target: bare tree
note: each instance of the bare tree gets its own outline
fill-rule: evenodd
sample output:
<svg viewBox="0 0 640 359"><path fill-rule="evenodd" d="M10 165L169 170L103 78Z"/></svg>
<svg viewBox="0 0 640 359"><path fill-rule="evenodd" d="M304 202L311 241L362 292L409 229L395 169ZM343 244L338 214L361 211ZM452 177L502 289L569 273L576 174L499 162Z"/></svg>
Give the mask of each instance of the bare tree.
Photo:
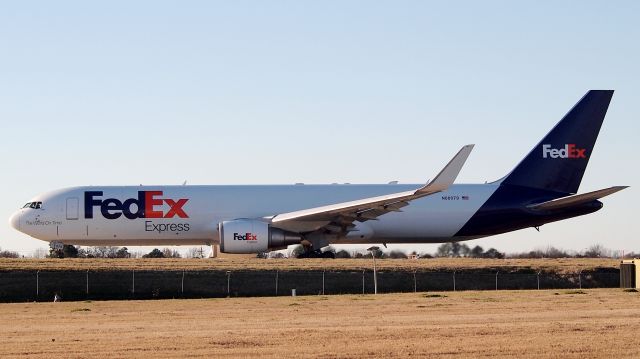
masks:
<svg viewBox="0 0 640 359"><path fill-rule="evenodd" d="M436 257L450 257L452 252L452 244L449 242L445 243L439 245L435 254Z"/></svg>
<svg viewBox="0 0 640 359"><path fill-rule="evenodd" d="M585 251L584 256L588 258L592 258L611 257L611 250L607 248L600 244L596 244L591 246Z"/></svg>
<svg viewBox="0 0 640 359"><path fill-rule="evenodd" d="M163 254L165 258L181 258L181 254L177 250L169 248L164 248L162 251Z"/></svg>
<svg viewBox="0 0 640 359"><path fill-rule="evenodd" d="M203 252L202 247L192 247L188 249L186 254L186 258L203 258L204 256Z"/></svg>
<svg viewBox="0 0 640 359"><path fill-rule="evenodd" d="M463 246L458 242L447 242L449 243L444 243L438 247L435 257L460 257L460 255L463 250ZM468 246L464 245L464 249L465 253L469 253Z"/></svg>
<svg viewBox="0 0 640 359"><path fill-rule="evenodd" d="M32 254L33 258L40 259L45 258L48 253L48 250L44 248L40 247L36 249L35 249Z"/></svg>
<svg viewBox="0 0 640 359"><path fill-rule="evenodd" d="M465 244L461 244L460 247L460 256L465 257L470 257L471 251L470 247L469 246Z"/></svg>
<svg viewBox="0 0 640 359"><path fill-rule="evenodd" d="M3 250L0 249L0 258L19 258L19 256L18 252L13 251Z"/></svg>
<svg viewBox="0 0 640 359"><path fill-rule="evenodd" d="M547 247L546 256L548 258L566 258L571 257L566 251L556 248L552 246Z"/></svg>

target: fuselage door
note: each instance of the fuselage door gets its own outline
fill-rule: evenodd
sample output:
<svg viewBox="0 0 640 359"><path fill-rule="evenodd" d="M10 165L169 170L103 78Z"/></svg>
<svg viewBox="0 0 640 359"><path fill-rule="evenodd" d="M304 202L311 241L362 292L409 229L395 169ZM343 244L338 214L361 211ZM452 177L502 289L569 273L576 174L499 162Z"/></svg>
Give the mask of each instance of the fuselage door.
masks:
<svg viewBox="0 0 640 359"><path fill-rule="evenodd" d="M77 220L79 217L79 201L77 197L73 197L71 198L67 198L66 203L66 219L69 220Z"/></svg>

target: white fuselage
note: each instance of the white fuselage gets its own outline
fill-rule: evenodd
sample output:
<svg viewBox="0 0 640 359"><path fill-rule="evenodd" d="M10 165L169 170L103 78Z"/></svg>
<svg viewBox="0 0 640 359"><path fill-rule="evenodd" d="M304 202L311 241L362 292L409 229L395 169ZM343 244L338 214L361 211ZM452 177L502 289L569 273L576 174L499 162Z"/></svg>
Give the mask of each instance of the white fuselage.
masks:
<svg viewBox="0 0 640 359"><path fill-rule="evenodd" d="M218 242L218 223L232 219L272 217L276 214L415 189L419 185L389 185L243 185L221 186L138 186L76 187L51 192L35 197L31 202L41 202L40 208L22 208L11 217L11 224L22 232L38 239L77 245L210 245ZM477 185L451 185L448 190L413 201L400 212L393 212L380 216L377 220L357 224L357 230L344 237L333 239L331 243L430 243L451 241L457 233L497 189L500 184L481 184ZM150 196L145 204L146 212L138 209L138 199ZM455 237L455 240L472 239Z"/></svg>

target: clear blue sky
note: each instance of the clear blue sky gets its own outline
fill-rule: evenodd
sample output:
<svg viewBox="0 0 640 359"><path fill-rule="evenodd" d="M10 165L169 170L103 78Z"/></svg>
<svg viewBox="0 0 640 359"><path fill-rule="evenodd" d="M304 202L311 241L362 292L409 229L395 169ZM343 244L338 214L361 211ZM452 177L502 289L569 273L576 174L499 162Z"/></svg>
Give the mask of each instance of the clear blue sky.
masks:
<svg viewBox="0 0 640 359"><path fill-rule="evenodd" d="M592 215L544 226L539 234L532 229L471 242L512 252L550 245L577 251L597 242L610 248L640 251L634 222L637 218L639 176L636 144L639 136L640 2L566 1L511 2L341 1L251 1L197 1L15 2L0 4L0 105L1 137L0 217L6 218L32 196L48 190L74 185L179 184L188 179L190 184L325 183L423 182L434 175L462 144L477 144L458 182L480 182L497 179L509 171L588 89L616 89L614 97L580 191L594 190L612 185L633 186L605 200L605 209ZM0 247L26 253L47 244L22 235L5 224L0 227ZM435 246L399 247L433 251Z"/></svg>

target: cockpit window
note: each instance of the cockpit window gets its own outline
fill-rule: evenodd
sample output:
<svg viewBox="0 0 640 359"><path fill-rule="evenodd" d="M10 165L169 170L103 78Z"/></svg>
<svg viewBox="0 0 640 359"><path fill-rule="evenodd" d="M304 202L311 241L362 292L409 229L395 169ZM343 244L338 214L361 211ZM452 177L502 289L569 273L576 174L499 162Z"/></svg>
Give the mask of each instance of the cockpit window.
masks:
<svg viewBox="0 0 640 359"><path fill-rule="evenodd" d="M21 208L25 208L40 209L42 206L42 202L28 202Z"/></svg>

